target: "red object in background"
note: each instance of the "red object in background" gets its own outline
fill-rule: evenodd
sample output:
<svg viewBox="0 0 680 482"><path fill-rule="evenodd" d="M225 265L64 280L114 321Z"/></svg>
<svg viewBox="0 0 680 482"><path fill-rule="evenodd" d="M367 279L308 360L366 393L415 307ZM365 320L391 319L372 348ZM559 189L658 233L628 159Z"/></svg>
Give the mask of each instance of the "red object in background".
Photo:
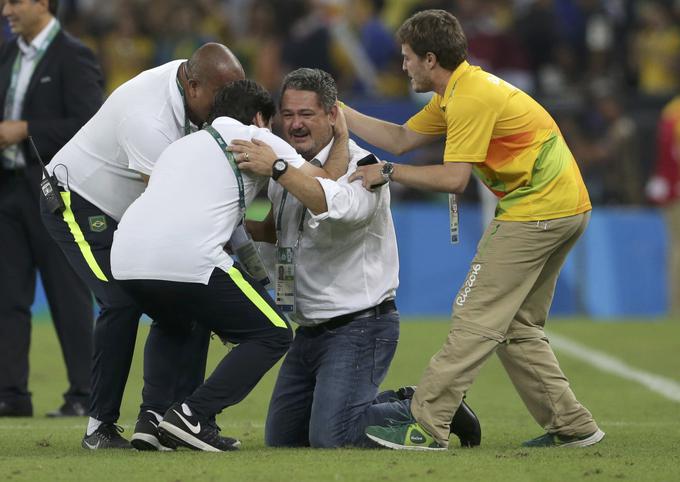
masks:
<svg viewBox="0 0 680 482"><path fill-rule="evenodd" d="M657 132L657 154L655 170L646 187L647 196L652 202L663 205L668 204L680 198L680 95L674 99L663 109Z"/></svg>

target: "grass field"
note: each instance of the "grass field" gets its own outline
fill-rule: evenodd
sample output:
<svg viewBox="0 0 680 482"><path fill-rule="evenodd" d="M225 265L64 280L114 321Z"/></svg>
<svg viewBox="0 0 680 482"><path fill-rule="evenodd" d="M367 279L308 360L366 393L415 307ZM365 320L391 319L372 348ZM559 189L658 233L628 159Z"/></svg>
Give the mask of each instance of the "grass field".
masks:
<svg viewBox="0 0 680 482"><path fill-rule="evenodd" d="M475 450L455 448L444 453L410 453L381 450L357 450L267 449L263 443L263 423L276 369L272 371L244 402L225 411L218 419L224 433L242 439L243 449L235 453L214 454L180 451L174 453L92 452L79 448L86 419L49 420L41 415L61 404L60 394L65 388L65 374L54 332L49 323L36 323L33 333L31 383L36 414L32 419L0 419L0 481L222 481L446 481L572 481L577 480L680 481L680 403L649 390L642 385L602 371L572 355L556 351L579 399L590 409L607 435L603 443L587 449L523 449L519 443L543 432L529 416L495 357L486 365L468 395L468 401L483 423L483 445ZM680 322L653 322L595 323L583 320L550 321L550 331L622 360L630 366L680 382ZM384 387L416 383L430 356L438 349L449 327L445 319L403 323L400 344ZM129 437L135 421L141 386L141 346L148 327L141 326L136 357L125 397L120 421ZM211 350L211 367L225 349L214 341Z"/></svg>

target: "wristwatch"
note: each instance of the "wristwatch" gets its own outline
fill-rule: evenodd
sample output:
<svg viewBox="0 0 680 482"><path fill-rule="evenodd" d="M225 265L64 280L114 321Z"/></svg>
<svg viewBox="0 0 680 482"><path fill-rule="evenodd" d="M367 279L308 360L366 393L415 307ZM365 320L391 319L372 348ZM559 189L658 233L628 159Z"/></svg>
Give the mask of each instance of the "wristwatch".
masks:
<svg viewBox="0 0 680 482"><path fill-rule="evenodd" d="M272 167L272 176L271 176L274 181L278 180L279 177L285 173L288 168L288 162L282 159L277 159L274 163Z"/></svg>
<svg viewBox="0 0 680 482"><path fill-rule="evenodd" d="M386 183L390 181L394 172L394 167L393 163L387 161L383 163L381 170L381 174L383 178Z"/></svg>

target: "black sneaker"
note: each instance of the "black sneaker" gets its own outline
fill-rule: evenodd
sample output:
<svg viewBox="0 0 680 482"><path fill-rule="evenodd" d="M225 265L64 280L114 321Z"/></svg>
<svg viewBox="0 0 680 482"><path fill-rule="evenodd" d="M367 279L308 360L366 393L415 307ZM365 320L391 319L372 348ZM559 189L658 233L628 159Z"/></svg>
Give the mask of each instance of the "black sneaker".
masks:
<svg viewBox="0 0 680 482"><path fill-rule="evenodd" d="M83 403L77 402L70 402L66 401L62 406L55 410L47 413L46 416L50 418L71 417L79 417L87 415L87 409Z"/></svg>
<svg viewBox="0 0 680 482"><path fill-rule="evenodd" d="M159 425L159 429L162 434L181 445L196 450L215 452L219 452L237 450L240 446L240 441L229 437L223 437L219 435L219 429L214 423L206 422L201 422L195 414L194 415L186 404L174 404L165 414L162 421Z"/></svg>
<svg viewBox="0 0 680 482"><path fill-rule="evenodd" d="M90 435L85 435L81 442L82 447L90 450L107 449L131 449L132 445L124 438L119 434L123 432L123 428L113 423L103 423Z"/></svg>
<svg viewBox="0 0 680 482"><path fill-rule="evenodd" d="M141 451L171 451L177 449L177 444L160 434L158 427L160 422L159 419L154 412L147 410L139 414L134 430L134 434L131 438L131 443L134 448Z"/></svg>
<svg viewBox="0 0 680 482"><path fill-rule="evenodd" d="M480 445L481 441L481 425L476 415L463 399L458 409L452 418L450 426L450 432L458 437L462 447L475 447ZM416 386L406 386L398 389L396 393L400 400L410 400L414 396Z"/></svg>

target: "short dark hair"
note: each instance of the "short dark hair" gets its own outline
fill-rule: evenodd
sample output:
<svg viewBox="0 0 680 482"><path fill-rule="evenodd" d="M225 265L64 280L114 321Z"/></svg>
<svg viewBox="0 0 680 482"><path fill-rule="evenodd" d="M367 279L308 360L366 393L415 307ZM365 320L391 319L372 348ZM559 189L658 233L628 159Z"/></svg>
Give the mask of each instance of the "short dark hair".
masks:
<svg viewBox="0 0 680 482"><path fill-rule="evenodd" d="M215 96L214 102L207 122L210 123L218 117L225 116L233 118L246 125L250 125L258 112L263 116L265 122L269 122L276 112L276 107L271 95L265 88L253 80L247 79L230 82L222 87Z"/></svg>
<svg viewBox="0 0 680 482"><path fill-rule="evenodd" d="M336 82L329 73L320 69L304 68L300 68L291 72L284 78L281 89L281 100L286 90L291 89L295 90L315 92L321 105L326 113L330 112L331 108L336 104L338 94Z"/></svg>
<svg viewBox="0 0 680 482"><path fill-rule="evenodd" d="M418 12L407 19L398 30L396 35L399 43L409 45L414 52L420 57L424 57L429 52L433 53L442 67L449 70L455 70L467 57L467 40L460 24L456 17L445 10L432 9Z"/></svg>
<svg viewBox="0 0 680 482"><path fill-rule="evenodd" d="M48 0L48 9L50 13L54 16L57 16L57 14L59 6L59 0ZM33 0L35 4L36 3L40 0Z"/></svg>

